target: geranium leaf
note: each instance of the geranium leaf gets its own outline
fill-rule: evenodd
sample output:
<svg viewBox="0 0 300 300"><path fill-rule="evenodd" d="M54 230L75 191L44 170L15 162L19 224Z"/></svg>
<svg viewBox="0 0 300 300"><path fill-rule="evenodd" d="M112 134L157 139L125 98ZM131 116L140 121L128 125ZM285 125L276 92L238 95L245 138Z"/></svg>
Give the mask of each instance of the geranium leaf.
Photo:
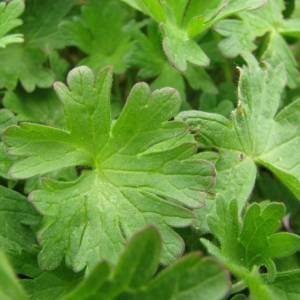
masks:
<svg viewBox="0 0 300 300"><path fill-rule="evenodd" d="M49 69L46 65L47 54L49 53L51 48L63 48L66 44L67 40L59 28L59 23L74 4L75 0L69 0L62 2L57 0L44 2L28 0L26 3L25 11L22 17L24 23L20 30L24 37L24 43L8 45L5 49L0 49L0 58L1 62L0 75L0 88L5 88L9 90L15 89L19 80L27 92L32 92L37 87L44 88L51 87L55 79L55 75L53 71ZM23 1L13 1L7 6L20 4L24 5ZM19 10L19 6L13 11L13 15Z"/></svg>
<svg viewBox="0 0 300 300"><path fill-rule="evenodd" d="M257 172L255 164L262 164L274 173L299 199L300 197L299 191L300 187L299 180L299 163L296 155L299 141L299 135L297 123L300 111L299 106L299 100L292 103L276 115L280 100L281 93L285 84L284 66L280 64L275 68L268 66L262 69L252 55L244 53L244 57L248 63L248 67L242 67L238 90L239 100L238 108L232 113L232 122L220 115L198 111L181 112L176 118L187 122L199 143L199 147L207 150L216 149L219 153L219 157L216 163L217 171L217 185L210 191L216 194L221 194L229 198L237 197L240 211L248 198L254 185ZM205 210L199 210L199 222L203 223L203 216L208 212L213 213L214 207L214 202L209 202Z"/></svg>
<svg viewBox="0 0 300 300"><path fill-rule="evenodd" d="M245 9L253 9L262 5L266 2L262 0L250 1L230 1L226 0L202 1L193 0L191 1L186 0L180 2L172 0L167 0L163 1L157 0L146 1L142 0L137 0L133 1L123 0L123 1L146 14L149 15L159 23L164 36L163 41L163 45L164 51L171 65L181 72L186 72L189 63L198 66L207 66L209 63L209 58L203 51L197 42L192 38L194 37L213 25L217 21L229 15Z"/></svg>
<svg viewBox="0 0 300 300"><path fill-rule="evenodd" d="M226 37L225 39L220 42L219 46L224 55L230 57L234 57L243 51L256 49L255 39L268 33L263 50L260 55L262 60L269 62L273 67L277 66L280 62L284 61L288 78L288 83L289 87L294 88L298 85L299 80L298 78L297 63L293 55L289 46L283 37L284 36L300 37L300 19L297 17L288 20L284 19L282 12L285 7L284 0L278 1L268 1L266 5L260 9L241 12L237 14L238 19L234 20L222 20L214 26L215 30Z"/></svg>
<svg viewBox="0 0 300 300"><path fill-rule="evenodd" d="M276 276L276 268L273 259L276 258L289 256L296 252L300 249L300 238L295 234L284 232L274 233L285 213L285 208L283 204L279 203L268 203L263 206L255 203L250 205L245 212L242 222L239 219L237 200L232 200L229 204L221 197L217 197L217 216L210 216L208 221L211 231L218 239L220 243L220 249L207 240L201 239L211 254L215 256L237 276L247 280L254 266L265 266L268 271L268 281L273 282Z"/></svg>
<svg viewBox="0 0 300 300"><path fill-rule="evenodd" d="M12 90L16 88L18 81L20 81L22 85L27 92L32 92L37 86L43 88L50 87L54 80L54 76L53 72L49 69L43 66L46 58L43 52L36 48L26 47L22 44L13 44L8 46L4 49L0 49L0 60L4 63L0 69L0 88L5 88Z"/></svg>
<svg viewBox="0 0 300 300"><path fill-rule="evenodd" d="M63 22L61 26L63 30L65 38L69 39L69 43L76 46L88 55L86 57L79 61L77 65L85 65L93 69L96 74L100 69L110 63L114 68L114 72L119 74L125 72L127 67L126 63L123 60L123 56L130 50L131 46L130 37L121 29L126 23L128 16L124 7L120 1L102 0L103 1L94 0L90 0L81 9L83 15L74 17L72 20Z"/></svg>
<svg viewBox="0 0 300 300"><path fill-rule="evenodd" d="M23 13L25 5L23 0L13 0L7 4L4 2L0 3L0 48L5 48L8 44L15 43L20 43L24 41L22 34L11 34L7 35L7 33L16 27L22 25L22 20L16 19Z"/></svg>
<svg viewBox="0 0 300 300"><path fill-rule="evenodd" d="M33 48L36 47L40 49L48 49L50 47L56 49L60 49L66 46L68 41L61 30L60 25L66 15L75 3L77 0L67 0L62 2L58 0L46 1L41 2L32 0L26 0L26 8L22 17L24 24L21 28L21 32L24 34L26 46Z"/></svg>
<svg viewBox="0 0 300 300"><path fill-rule="evenodd" d="M180 135L187 131L186 124L180 121L167 121L175 116L180 106L180 97L174 89L168 88L157 90L151 94L148 85L139 82L132 90L125 106L118 120L112 126L110 115L110 94L112 71L110 67L104 68L95 81L92 71L86 67L78 67L68 74L68 87L61 83L56 83L55 88L64 106L67 131L39 124L23 123L19 126L12 126L5 131L4 138L9 147L8 152L13 155L27 157L14 165L9 172L13 178L24 178L64 167L83 165L92 169L85 171L75 182L57 182L49 180L44 181L44 190L33 192L29 197L41 213L45 215L45 227L40 236L40 243L44 247L39 257L41 267L51 269L57 266L65 254L67 263L77 270L83 269L87 264L89 268L101 259L116 261L126 239L139 229L150 223L156 224L161 232L163 240L162 262L166 264L172 261L182 253L183 241L169 226L188 226L194 219L193 213L184 207L200 207L203 202L203 192L214 184L214 169L211 164L201 159L192 158L197 146L190 142L182 142L161 151L151 147L163 141L180 139Z"/></svg>

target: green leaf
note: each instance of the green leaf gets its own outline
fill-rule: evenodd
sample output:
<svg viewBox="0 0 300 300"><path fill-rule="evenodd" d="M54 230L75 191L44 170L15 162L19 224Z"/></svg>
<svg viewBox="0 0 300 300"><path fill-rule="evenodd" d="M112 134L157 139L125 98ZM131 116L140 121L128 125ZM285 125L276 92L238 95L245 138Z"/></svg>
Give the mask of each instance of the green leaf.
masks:
<svg viewBox="0 0 300 300"><path fill-rule="evenodd" d="M127 67L122 58L130 50L131 46L130 38L122 29L128 19L128 15L124 7L120 1L102 0L103 1L94 0L90 0L82 8L82 16L75 17L70 21L66 21L62 23L62 27L64 34L64 36L68 38L71 45L75 45L85 53L87 54L87 57L79 61L77 65L85 65L93 69L94 73L97 73L99 69L109 64L113 65L115 73L119 74L125 72Z"/></svg>
<svg viewBox="0 0 300 300"><path fill-rule="evenodd" d="M22 0L14 0L6 4L5 2L0 3L0 48L5 48L8 44L15 43L21 43L24 41L23 36L22 34L12 34L8 35L6 34L14 28L21 25L22 21L20 19L16 19L23 13L24 9L24 1Z"/></svg>
<svg viewBox="0 0 300 300"><path fill-rule="evenodd" d="M26 295L22 287L16 277L13 270L10 265L2 250L0 250L0 297L1 299L10 300L18 299L23 300L29 299Z"/></svg>
<svg viewBox="0 0 300 300"><path fill-rule="evenodd" d="M0 49L0 59L2 63L0 70L0 88L6 88L10 90L15 89L19 79L24 89L28 92L32 92L37 86L43 88L50 87L54 80L54 76L53 72L49 69L45 68L43 65L45 61L45 56L40 50L36 48L26 47L23 45L9 45L4 49Z"/></svg>
<svg viewBox="0 0 300 300"><path fill-rule="evenodd" d="M217 93L217 89L212 81L203 68L190 65L185 73L183 74L179 72L170 65L165 55L161 46L161 34L157 25L154 21L147 21L147 35L142 32L145 22L137 23L130 22L124 29L134 40L134 45L132 49L124 58L129 65L139 68L138 75L143 79L148 79L156 77L149 87L153 90L167 86L176 88L180 94L182 99L182 110L187 110L192 108L186 100L186 85L184 79L185 77L195 90L200 90L209 91L213 93Z"/></svg>
<svg viewBox="0 0 300 300"><path fill-rule="evenodd" d="M220 42L219 47L223 54L229 57L234 57L243 51L256 49L255 39L269 33L260 55L261 59L268 62L273 66L277 66L280 62L284 61L285 63L289 87L294 88L299 84L297 66L298 66L289 46L281 35L300 37L300 18L285 20L283 17L282 12L285 6L283 0L278 1L270 1L262 8L255 10L241 12L237 14L238 20L222 20L214 26L214 29L226 38Z"/></svg>
<svg viewBox="0 0 300 300"><path fill-rule="evenodd" d="M4 187L0 185L0 212L1 216L0 221L0 244L2 249L7 253L15 252L20 253L24 249L29 252L32 252L32 247L36 242L36 237L31 227L32 226L37 226L40 221L40 217L32 205L29 203L27 198L17 192Z"/></svg>
<svg viewBox="0 0 300 300"><path fill-rule="evenodd" d="M14 112L19 123L20 122L29 121L43 124L47 124L61 128L65 128L66 124L65 123L64 115L62 107L53 90L54 89L37 89L32 93L29 94L21 88L17 88L16 90L6 92L3 101L4 106L8 109Z"/></svg>
<svg viewBox="0 0 300 300"><path fill-rule="evenodd" d="M192 253L184 257L176 263L159 274L150 284L148 288L134 299L171 299L192 299L196 300L213 299L222 299L228 291L229 285L226 274L220 265L219 265L212 259L208 257L201 260L199 254L195 253Z"/></svg>
<svg viewBox="0 0 300 300"><path fill-rule="evenodd" d="M205 53L201 49L194 40L188 38L184 31L176 30L170 26L163 26L162 29L165 37L163 41L163 48L168 59L173 67L175 67L178 71L182 72L186 71L188 62L198 66L205 66L209 65L209 59Z"/></svg>
<svg viewBox="0 0 300 300"><path fill-rule="evenodd" d="M194 40L191 38L204 30L204 23L210 21L226 4L227 0L218 0L208 3L202 2L200 6L198 1L183 1L180 3L172 1L165 1L161 2L157 0L149 1L134 1L144 13L151 16L159 22L164 36L163 43L164 51L172 66L182 73L186 71L188 62L198 66L205 66L209 64L209 59Z"/></svg>
<svg viewBox="0 0 300 300"><path fill-rule="evenodd" d="M113 299L156 299L160 300L173 299L208 299L220 299L227 293L229 286L228 275L219 264L210 258L201 259L199 253L193 253L183 258L159 273L153 278L151 278L157 268L159 261L161 241L158 232L154 227L150 226L132 237L128 243L115 268L109 273L109 266L104 262L99 263L84 281L75 289L63 299L90 299L94 298Z"/></svg>
<svg viewBox="0 0 300 300"><path fill-rule="evenodd" d="M186 100L185 83L182 74L180 73L171 66L164 54L161 44L161 34L157 25L154 21L147 23L147 31L148 35L146 36L141 30L144 23L129 23L124 29L134 40L134 46L124 57L125 62L132 66L139 68L138 75L143 79L148 79L154 77L156 77L150 86L152 91L166 86L176 88L180 94L182 101L182 109L191 109L191 107Z"/></svg>
<svg viewBox="0 0 300 300"><path fill-rule="evenodd" d="M259 8L263 6L267 3L267 0L246 0L242 1L236 0L228 0L228 5L221 10L214 20L214 22L215 22L230 15L234 14L241 11L248 10L254 10Z"/></svg>
<svg viewBox="0 0 300 300"><path fill-rule="evenodd" d="M27 92L33 92L36 87L45 88L52 86L55 78L54 73L45 65L47 57L46 52L51 53L51 48L63 48L66 44L67 40L59 28L59 23L74 4L75 0L69 0L62 2L58 0L50 1L42 1L27 0L24 14L22 15L23 25L20 30L24 35L25 43L17 45L10 45L4 49L0 49L0 59L2 63L0 70L0 88L5 88L9 90L15 89L19 80ZM13 1L10 5L13 3L22 2L20 1Z"/></svg>
<svg viewBox="0 0 300 300"><path fill-rule="evenodd" d="M83 278L83 272L77 273L63 265L52 271L41 270L37 263L37 257L36 253L29 253L24 251L18 255L10 256L10 259L17 273L22 275L20 281L29 296L29 298L33 300L38 299L49 300L60 299L75 288Z"/></svg>
<svg viewBox="0 0 300 300"><path fill-rule="evenodd" d="M18 124L17 123L16 116L10 111L6 109L0 109L0 131L1 133L9 126Z"/></svg>
<svg viewBox="0 0 300 300"><path fill-rule="evenodd" d="M266 172L260 172L260 175L256 182L255 190L255 194L251 195L250 202L261 202L267 200L279 202L283 202L286 208L286 212L289 218L293 218L297 212L300 205L300 203L288 189L285 185L281 183L278 179L273 176L269 172L265 171Z"/></svg>
<svg viewBox="0 0 300 300"><path fill-rule="evenodd" d="M86 265L90 268L103 258L114 263L123 247L124 240L131 236L135 231L151 223L156 224L161 232L163 241L162 263L168 264L182 253L183 243L181 239L169 226L188 226L194 219L194 215L184 207L200 207L203 200L203 192L214 183L214 170L211 164L200 159L193 158L196 148L194 143L182 143L164 150L151 150L151 146L170 139L176 141L177 137L187 131L186 123L168 120L175 116L180 106L180 97L174 89L167 88L150 93L149 87L143 83L135 85L118 120L112 126L110 116L110 103L109 99L112 71L109 67L103 69L95 81L92 71L86 67L80 67L70 72L68 78L68 87L61 83L56 83L55 88L64 106L67 127L67 131L47 126L25 123L5 130L4 140L11 146L8 150L10 154L26 157L12 167L10 173L15 178L27 178L34 175L65 167L83 165L92 168L83 173L78 180L71 182L44 181L44 190L33 192L30 198L41 213L45 215L45 227L40 236L40 242L43 247L39 260L42 267L51 269L56 267L65 254L67 263L76 270L82 270Z"/></svg>
<svg viewBox="0 0 300 300"><path fill-rule="evenodd" d="M159 22L165 22L166 20L166 14L163 8L162 4L160 0L135 0L135 1L138 6L142 11L144 13L151 16L156 20Z"/></svg>
<svg viewBox="0 0 300 300"><path fill-rule="evenodd" d="M80 300L91 299L92 297L96 297L98 292L103 286L105 282L110 274L110 267L107 262L101 262L93 268L93 269L87 278L83 281L74 289L69 293L61 299L64 300ZM103 294L101 293L98 297L103 297ZM108 299L110 298L105 298Z"/></svg>
<svg viewBox="0 0 300 300"><path fill-rule="evenodd" d="M5 146L3 142L0 142L0 176L6 179L11 179L8 173L13 164L18 160L16 159L18 158L7 155L6 150L7 147Z"/></svg>
<svg viewBox="0 0 300 300"><path fill-rule="evenodd" d="M299 298L300 294L299 284L300 280L300 270L298 269L299 270L295 270L279 273L277 274L276 278L269 287L272 292L276 295L278 299L287 300L296 300Z"/></svg>
<svg viewBox="0 0 300 300"><path fill-rule="evenodd" d="M11 166L15 163L16 159L15 157L8 156L6 153L6 148L2 141L2 137L1 139L0 146L0 176L6 179L10 179L9 175L8 177L8 172ZM14 125L17 125L17 119L15 115L10 111L6 109L1 109L0 112L0 130L1 134L8 126Z"/></svg>
<svg viewBox="0 0 300 300"><path fill-rule="evenodd" d="M186 72L189 63L198 66L207 66L209 63L209 59L198 44L193 38L201 33L205 30L213 25L213 23L229 15L245 9L253 9L262 5L265 1L260 0L252 1L234 1L223 0L205 1L187 0L179 2L172 0L159 1L159 0L146 1L142 0L129 1L123 0L130 5L155 19L159 23L164 36L163 43L163 49L171 65L181 72Z"/></svg>
<svg viewBox="0 0 300 300"><path fill-rule="evenodd" d="M217 216L210 216L208 221L211 231L219 239L221 246L221 252L213 249L208 240L201 239L208 248L211 253L216 253L217 257L234 273L238 266L244 267L250 270L255 266L260 266L264 265L268 271L268 279L271 283L275 279L276 273L276 268L272 259L291 255L300 249L300 237L294 234L283 232L273 234L278 227L285 213L285 206L279 203L270 203L263 207L258 204L252 204L246 209L242 225L239 221L238 214L237 200L232 200L228 205L223 198L217 197ZM243 273L238 271L236 275L243 277Z"/></svg>
<svg viewBox="0 0 300 300"><path fill-rule="evenodd" d="M215 197L221 195L226 199L231 199L235 196L238 202L239 212L242 209L253 189L253 188L257 174L257 168L252 160L252 159L245 158L241 159L241 152L225 149L227 150L219 150L219 154L215 153L217 156L212 158L199 155L199 157L203 157L213 163L217 170L216 183L210 191L213 195L206 200L206 207L194 210L198 217L196 221L193 225L198 230L201 232L209 231L209 228L207 224L207 214L215 214L216 204Z"/></svg>
<svg viewBox="0 0 300 300"><path fill-rule="evenodd" d="M65 181L75 181L78 177L78 172L81 172L80 168L84 168L79 166L77 171L75 167L69 167L67 168L60 169L53 171L52 171L42 175L38 175L27 179L25 182L24 191L25 194L28 194L35 190L44 188L43 187L43 181L45 178L54 180Z"/></svg>
<svg viewBox="0 0 300 300"><path fill-rule="evenodd" d="M226 99L222 100L218 103L217 96L217 95L210 93L203 93L200 98L199 109L201 111L212 112L220 114L224 116L229 116L234 107L232 101Z"/></svg>
<svg viewBox="0 0 300 300"><path fill-rule="evenodd" d="M200 142L200 147L207 148L214 148L224 152L231 151L236 151L237 158L242 162L248 160L264 165L286 184L291 191L300 199L299 166L297 152L299 140L299 135L297 123L299 119L299 101L294 101L277 115L276 114L279 105L281 93L285 85L284 66L281 64L274 68L268 66L264 69L260 67L254 58L249 54L243 53L244 57L248 62L249 67L242 67L239 85L239 103L237 108L232 114L232 122L219 115L206 113L197 111L180 113L177 119L182 120L186 120ZM253 187L253 180L249 181L249 188ZM238 203L242 204L245 199Z"/></svg>
<svg viewBox="0 0 300 300"><path fill-rule="evenodd" d="M37 47L41 49L46 49L50 48L60 49L66 46L67 40L60 27L60 24L77 0L72 0L58 1L60 0L44 1L26 0L26 8L22 18L24 23L21 29L23 34L24 34L26 46L32 48Z"/></svg>
<svg viewBox="0 0 300 300"><path fill-rule="evenodd" d="M95 267L85 281L82 282L71 294L64 298L64 300L71 299L87 299L100 294L102 298L109 299L114 299L120 294L127 290L136 290L148 283L148 282L154 274L159 264L161 248L161 240L156 229L154 227L150 226L132 237L128 242L125 249L119 258L116 266L113 271L110 271L110 267L106 262L102 262Z"/></svg>

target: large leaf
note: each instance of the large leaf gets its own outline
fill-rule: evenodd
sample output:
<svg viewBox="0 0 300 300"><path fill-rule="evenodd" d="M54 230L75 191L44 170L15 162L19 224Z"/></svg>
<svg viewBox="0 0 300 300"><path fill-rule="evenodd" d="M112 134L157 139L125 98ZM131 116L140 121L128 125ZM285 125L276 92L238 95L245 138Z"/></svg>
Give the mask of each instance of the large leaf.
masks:
<svg viewBox="0 0 300 300"><path fill-rule="evenodd" d="M86 170L75 182L57 182L49 180L44 180L44 190L33 192L29 197L41 213L45 215L45 226L40 235L40 242L43 247L39 260L42 267L51 269L57 267L65 254L68 265L72 265L75 270L80 270L86 266L91 267L102 258L112 262L116 261L125 241L132 233L150 223L156 224L161 232L163 240L162 262L166 264L172 261L182 253L183 243L181 239L169 226L188 226L194 219L194 214L184 207L200 207L203 202L203 191L211 187L214 181L214 168L207 162L193 157L197 146L193 143L180 142L180 137L187 129L186 124L180 121L169 121L177 112L180 106L180 97L174 89L168 88L157 90L151 94L148 86L144 82L135 85L118 120L113 125L110 116L110 94L112 71L110 67L104 68L95 81L92 71L86 67L79 67L70 72L68 78L68 87L61 83L56 83L55 88L63 104L65 112L67 131L37 124L23 123L19 126L13 126L6 130L4 136L10 154L26 157L12 167L10 173L13 178L27 178L34 175L65 167L83 165L92 169ZM167 148L161 151L151 147L166 140L173 140L176 146Z"/></svg>

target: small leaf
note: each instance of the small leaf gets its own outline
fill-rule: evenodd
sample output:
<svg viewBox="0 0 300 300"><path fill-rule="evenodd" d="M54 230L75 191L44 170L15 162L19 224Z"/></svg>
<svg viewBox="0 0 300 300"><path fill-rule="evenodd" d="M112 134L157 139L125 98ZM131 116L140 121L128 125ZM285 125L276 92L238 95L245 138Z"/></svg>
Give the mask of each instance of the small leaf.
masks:
<svg viewBox="0 0 300 300"><path fill-rule="evenodd" d="M209 59L205 53L201 49L195 41L190 39L186 40L185 36L179 31L173 32L174 31L166 26L165 25L162 29L165 35L163 43L164 50L172 66L176 68L179 72L185 72L187 68L187 62L191 63L198 66L207 66L209 63Z"/></svg>
<svg viewBox="0 0 300 300"><path fill-rule="evenodd" d="M264 4L266 0L246 1L232 1L224 0L202 1L199 6L199 1L195 0L190 1L186 0L179 3L176 1L167 1L153 0L149 1L139 0L132 1L128 0L123 1L155 19L160 25L164 36L163 43L164 51L169 61L174 68L181 72L186 72L188 63L198 66L207 66L210 62L208 57L201 48L192 38L206 29L210 27L217 21L229 15L245 9L254 9ZM226 12L222 13L226 9Z"/></svg>
<svg viewBox="0 0 300 300"><path fill-rule="evenodd" d="M25 43L27 47L32 48L38 47L37 48L49 51L49 47L56 49L60 49L65 47L67 43L67 40L62 31L59 25L75 3L77 0L68 0L62 1L58 0L44 1L43 2L37 1L27 0L25 11L22 17L24 23L21 30L25 37Z"/></svg>
<svg viewBox="0 0 300 300"><path fill-rule="evenodd" d="M158 266L161 253L161 240L158 233L154 227L149 227L149 229L145 230L140 233L135 235L131 240L126 247L126 249L120 257L117 265L113 273L115 279L119 285L125 286L129 288L139 288L152 278L156 271Z"/></svg>
<svg viewBox="0 0 300 300"><path fill-rule="evenodd" d="M166 20L166 14L164 9L160 0L135 0L136 3L142 11L144 13L151 16L156 20L159 22L165 22Z"/></svg>
<svg viewBox="0 0 300 300"><path fill-rule="evenodd" d="M132 44L131 43L130 38L122 29L128 19L128 14L120 1L102 0L103 1L93 0L89 0L86 5L82 6L82 16L75 16L72 20L63 22L61 26L65 38L69 39L69 44L76 46L88 55L77 63L77 65L85 65L93 69L94 73L108 64L113 65L115 73L120 74L126 72L127 64L123 62L123 57L130 49Z"/></svg>
<svg viewBox="0 0 300 300"><path fill-rule="evenodd" d="M18 124L17 123L16 116L10 111L6 109L0 109L0 131L1 133L9 126Z"/></svg>
<svg viewBox="0 0 300 300"><path fill-rule="evenodd" d="M54 75L51 70L43 66L43 64L45 61L45 55L40 50L36 48L26 47L23 45L13 45L15 44L7 46L5 49L0 49L0 59L2 63L2 66L0 70L0 88L6 88L10 90L15 89L19 80L24 88L28 92L32 92L37 86L43 88L49 87L53 84L54 80Z"/></svg>
<svg viewBox="0 0 300 300"><path fill-rule="evenodd" d="M300 294L299 281L300 283L300 270L299 269L280 273L277 274L276 278L269 288L278 299L295 299L299 298Z"/></svg>
<svg viewBox="0 0 300 300"><path fill-rule="evenodd" d="M272 259L291 255L300 249L300 240L299 236L289 233L273 233L280 226L280 220L283 218L285 211L284 205L277 203L269 203L263 208L257 204L251 204L246 210L242 224L238 220L237 200L232 200L228 206L222 198L217 198L217 209L218 217L210 216L208 223L213 234L219 239L221 246L221 251L213 246L209 241L202 239L210 252L218 257L230 270L234 272L238 266L244 267L250 270L255 266L260 266L264 265L268 271L268 279L271 283L275 279L276 273L276 268ZM237 276L244 276L239 270ZM280 240L282 245L276 248Z"/></svg>
<svg viewBox="0 0 300 300"><path fill-rule="evenodd" d="M234 57L246 50L252 50L256 49L255 38L268 34L261 52L260 58L275 67L284 60L288 79L288 86L295 89L298 85L298 78L297 63L293 55L289 46L282 35L299 37L300 33L299 27L300 21L299 17L294 19L286 20L283 16L282 12L284 9L285 5L283 0L277 1L268 1L264 7L256 10L244 11L237 13L238 20L223 20L215 25L215 30L226 37L219 45L223 54L229 57Z"/></svg>
<svg viewBox="0 0 300 300"><path fill-rule="evenodd" d="M5 2L0 3L0 48L5 48L8 44L15 43L22 43L24 40L22 34L13 34L7 35L7 33L16 27L22 25L23 22L17 18L23 13L25 5L23 0L14 0L6 4Z"/></svg>

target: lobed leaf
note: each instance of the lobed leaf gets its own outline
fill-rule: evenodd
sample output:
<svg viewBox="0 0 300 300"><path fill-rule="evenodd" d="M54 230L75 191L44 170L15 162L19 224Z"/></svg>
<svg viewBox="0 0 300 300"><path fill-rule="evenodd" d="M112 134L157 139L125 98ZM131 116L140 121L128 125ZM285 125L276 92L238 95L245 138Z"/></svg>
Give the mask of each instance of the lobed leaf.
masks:
<svg viewBox="0 0 300 300"><path fill-rule="evenodd" d="M5 2L0 3L0 48L5 48L8 44L17 43L22 43L24 40L22 34L11 34L7 35L7 33L16 27L22 25L23 21L17 18L23 13L25 5L23 0L14 0L6 4Z"/></svg>
<svg viewBox="0 0 300 300"><path fill-rule="evenodd" d="M108 64L113 65L115 73L119 74L125 72L127 68L127 64L123 60L124 55L131 49L131 43L130 38L122 29L128 19L128 14L125 10L123 5L119 1L101 0L103 1L90 0L81 8L82 16L75 16L72 20L63 22L61 26L64 36L68 39L70 44L76 46L84 52L88 56L79 61L77 65L85 65L93 69L94 73Z"/></svg>
<svg viewBox="0 0 300 300"><path fill-rule="evenodd" d="M54 81L54 76L53 72L49 69L43 66L46 58L43 52L36 48L32 47L26 47L23 45L17 45L13 44L8 46L4 49L0 49L0 59L2 63L2 67L0 69L0 88L7 88L8 90L12 90L16 88L19 80L23 87L27 92L31 92L37 87L45 88L51 86Z"/></svg>
<svg viewBox="0 0 300 300"><path fill-rule="evenodd" d="M286 232L274 233L280 224L280 220L283 218L285 211L284 205L277 203L269 203L264 206L255 203L250 205L246 210L242 220L239 219L237 201L233 199L228 205L223 198L217 197L217 216L210 215L208 218L209 225L212 232L218 239L220 243L220 249L207 240L203 238L201 240L207 248L209 252L217 258L237 276L248 281L248 285L252 285L252 277L251 273L254 267L265 266L268 272L267 277L269 283L273 282L276 276L276 268L273 259L280 257L287 257L299 250L300 244L300 239L298 235ZM254 284L250 289L255 288Z"/></svg>
<svg viewBox="0 0 300 300"><path fill-rule="evenodd" d="M13 178L25 178L66 167L84 165L92 170L86 170L75 182L62 182L45 180L43 190L33 192L30 196L31 201L45 217L45 225L39 237L43 249L38 258L42 268L51 269L57 267L64 256L68 265L79 271L87 265L89 269L104 258L112 262L116 261L125 241L136 231L150 223L156 224L161 232L163 240L162 262L167 265L182 253L183 241L169 226L181 227L190 225L194 219L194 214L186 208L198 207L202 205L204 192L214 183L214 170L211 164L201 159L193 158L196 148L195 144L190 142L175 142L187 129L186 124L178 121L169 121L177 112L180 106L179 94L171 88L156 90L151 94L148 86L143 83L137 84L132 90L118 120L112 125L110 115L110 94L112 71L110 67L104 68L95 81L92 71L86 67L78 67L68 74L68 87L61 83L56 83L55 88L63 104L67 130L36 124L26 123L8 128L4 134L4 140L9 145L8 152L23 158L11 168L10 173ZM170 146L162 150L152 147L167 140L174 141L176 146Z"/></svg>
<svg viewBox="0 0 300 300"><path fill-rule="evenodd" d="M285 7L284 1L268 1L265 6L257 10L243 11L237 13L238 19L229 20L223 20L217 23L214 28L217 32L226 37L219 44L220 49L225 56L234 57L246 50L252 50L256 49L255 38L268 34L265 43L260 55L261 59L270 63L273 67L277 66L280 62L284 61L286 69L288 82L289 87L294 88L298 86L298 81L297 63L287 43L282 36L292 36L299 37L300 33L299 29L300 19L296 17L288 20L285 20L282 13Z"/></svg>
<svg viewBox="0 0 300 300"><path fill-rule="evenodd" d="M170 65L165 55L161 46L161 34L157 25L152 19L151 21L147 22L144 28L145 22L137 23L130 22L124 29L134 40L134 46L124 58L126 63L139 69L138 75L143 79L154 79L150 86L152 90L158 89L166 86L176 88L180 94L182 101L182 110L191 109L191 105L187 102L186 95L186 91L184 79L188 80L195 90L202 90L216 93L218 90L204 69L190 65L185 73L183 74L179 72ZM142 31L143 28L147 29L147 36Z"/></svg>
<svg viewBox="0 0 300 300"><path fill-rule="evenodd" d="M37 48L49 51L49 48L60 49L65 47L68 41L60 27L60 24L64 19L77 0L66 0L62 2L58 0L46 1L41 2L32 0L26 0L26 8L22 17L24 24L21 29L21 30L25 37L25 43L27 47L33 48L37 47Z"/></svg>
<svg viewBox="0 0 300 300"><path fill-rule="evenodd" d="M228 0L200 1L193 0L189 1L185 0L180 2L171 0L150 0L152 1L136 0L134 1L122 0L136 9L140 10L145 14L149 15L159 23L163 34L163 49L169 61L174 68L181 72L186 72L189 63L198 66L207 66L210 61L208 57L203 51L197 42L193 38L203 32L217 21L229 15L245 9L253 9L262 5L266 2L262 0L252 1L242 1Z"/></svg>
<svg viewBox="0 0 300 300"><path fill-rule="evenodd" d="M281 94L285 84L284 66L280 64L275 68L268 66L261 68L251 54L243 53L244 57L248 63L248 67L244 66L241 70L238 92L239 100L237 109L232 112L232 121L218 114L197 111L181 112L175 119L187 122L199 143L199 147L208 150L215 149L219 154L217 161L213 162L217 169L216 186L210 191L217 195L220 194L229 199L234 197L238 200L239 210L241 210L248 198L253 188L257 172L255 164L261 164L273 172L295 195L299 200L299 177L297 152L299 140L297 121L299 117L299 103L297 99L276 115L278 108ZM203 226L207 230L207 226L203 220L208 212L214 214L215 206L214 201L208 201L206 209L196 211L200 222L195 223L196 227Z"/></svg>

